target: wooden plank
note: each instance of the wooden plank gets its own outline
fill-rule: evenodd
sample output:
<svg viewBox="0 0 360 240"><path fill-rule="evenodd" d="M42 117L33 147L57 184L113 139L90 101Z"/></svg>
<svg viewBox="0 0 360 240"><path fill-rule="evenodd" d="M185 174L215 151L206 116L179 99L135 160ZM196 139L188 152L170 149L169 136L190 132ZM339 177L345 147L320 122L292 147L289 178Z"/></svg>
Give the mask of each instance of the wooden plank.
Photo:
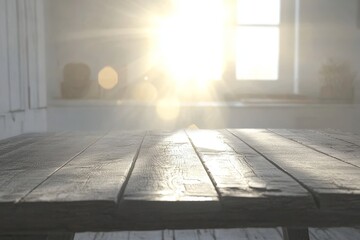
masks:
<svg viewBox="0 0 360 240"><path fill-rule="evenodd" d="M160 231L133 231L129 233L129 240L161 240L162 238L162 232Z"/></svg>
<svg viewBox="0 0 360 240"><path fill-rule="evenodd" d="M19 210L18 215L22 214L22 221L28 220L37 216L39 220L35 225L29 224L22 227L26 228L36 228L40 223L43 228L54 229L61 226L67 230L74 231L88 231L112 226L117 208L118 195L123 184L130 169L135 156L145 133L119 133L115 132L107 135L99 140L93 145L85 150L74 158L59 170L55 172L23 198L18 205ZM56 218L48 219L52 216L56 216ZM15 223L18 221L14 219Z"/></svg>
<svg viewBox="0 0 360 240"><path fill-rule="evenodd" d="M162 240L173 240L175 239L174 234L174 230L173 230L166 229L162 231Z"/></svg>
<svg viewBox="0 0 360 240"><path fill-rule="evenodd" d="M144 136L144 132L137 132L131 133L125 132L121 133L117 132L112 132L103 137L94 144L72 160L34 190L24 200L24 202L74 202L95 201L110 202L116 205L121 187L125 180L131 167L135 156Z"/></svg>
<svg viewBox="0 0 360 240"><path fill-rule="evenodd" d="M18 25L18 21L17 16L18 18L17 6L17 2L13 0L7 0L6 4L7 18L7 32L6 36L8 37L8 59L9 75L10 97L10 110L12 111L23 110L21 104L22 99L20 88L21 90L20 83L20 78L19 71L20 73L19 64L19 46Z"/></svg>
<svg viewBox="0 0 360 240"><path fill-rule="evenodd" d="M311 130L297 130L275 129L270 130L275 133L304 145L323 153L331 156L341 161L346 162L354 166L360 167L360 146L331 137L329 135L323 134L317 131Z"/></svg>
<svg viewBox="0 0 360 240"><path fill-rule="evenodd" d="M0 116L2 112L3 113L7 112L10 110L9 93L9 83L8 60L8 50L7 27L7 15L6 0L0 0L0 74L1 78L0 85Z"/></svg>
<svg viewBox="0 0 360 240"><path fill-rule="evenodd" d="M307 228L283 228L283 239L286 240L310 240L309 232Z"/></svg>
<svg viewBox="0 0 360 240"><path fill-rule="evenodd" d="M200 130L192 130L187 132L198 153L216 184L216 186L221 195L221 200L224 206L242 210L246 209L257 210L263 215L261 210L273 210L285 212L289 211L302 211L316 207L313 201L311 194L298 183L285 173L269 162L263 157L233 135L226 131ZM259 216L252 216L259 220Z"/></svg>
<svg viewBox="0 0 360 240"><path fill-rule="evenodd" d="M79 233L75 234L74 240L129 240L129 232L86 232L84 233Z"/></svg>
<svg viewBox="0 0 360 240"><path fill-rule="evenodd" d="M54 135L54 133L33 133L29 134L25 134L10 138L6 139L0 141L0 156L19 149L23 147L43 140L45 137Z"/></svg>
<svg viewBox="0 0 360 240"><path fill-rule="evenodd" d="M198 231L196 230L177 230L175 231L174 232L174 236L176 240L198 240Z"/></svg>
<svg viewBox="0 0 360 240"><path fill-rule="evenodd" d="M213 229L198 229L197 232L198 235L197 240L216 240L215 234L215 230Z"/></svg>
<svg viewBox="0 0 360 240"><path fill-rule="evenodd" d="M328 130L317 131L320 133L325 134L333 138L341 140L360 146L360 135L352 133L346 132L341 131L332 129L326 129Z"/></svg>
<svg viewBox="0 0 360 240"><path fill-rule="evenodd" d="M271 228L273 229L267 228L237 228L235 229L216 229L215 232L216 239L227 240L236 240L240 239L249 240L264 240L268 239L275 240L282 240L282 234L281 236L277 229Z"/></svg>
<svg viewBox="0 0 360 240"><path fill-rule="evenodd" d="M271 132L267 130L255 129L246 129L242 130L232 130L230 131L279 167L294 177L313 193L318 202L320 212L325 213L328 211L340 211L349 215L333 221L340 223L351 222L354 224L360 224L359 212L360 206L360 169L309 148ZM327 223L331 222L331 217L326 219Z"/></svg>
<svg viewBox="0 0 360 240"><path fill-rule="evenodd" d="M6 155L0 156L0 163L1 167L0 172L0 185L1 189L0 194L0 206L7 203L14 203L18 202L42 182L55 171L91 144L101 136L97 134L88 134L88 135L77 133L65 133L59 136L54 136L46 138L46 141L40 141L30 145L21 148Z"/></svg>
<svg viewBox="0 0 360 240"><path fill-rule="evenodd" d="M179 227L178 222L189 223L184 221L185 218L191 222L199 221L199 216L202 218L208 214L214 214L220 207L217 194L212 183L190 143L186 135L183 131L173 133L161 132L151 132L146 136L130 178L122 198L120 209L120 213L123 223L131 227L135 228L140 225L143 227L155 228L161 226L166 228Z"/></svg>

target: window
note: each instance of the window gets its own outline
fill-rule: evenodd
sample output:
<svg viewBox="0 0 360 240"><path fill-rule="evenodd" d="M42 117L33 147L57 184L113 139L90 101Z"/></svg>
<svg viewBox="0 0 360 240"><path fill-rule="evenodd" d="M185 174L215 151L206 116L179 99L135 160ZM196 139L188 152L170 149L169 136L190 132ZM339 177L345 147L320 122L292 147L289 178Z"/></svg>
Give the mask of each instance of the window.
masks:
<svg viewBox="0 0 360 240"><path fill-rule="evenodd" d="M232 94L261 95L279 95L296 93L297 80L296 79L297 43L295 38L298 27L296 16L298 9L296 4L298 0L293 1L279 0L231 0L233 5L230 4L233 14L229 20L231 25L225 45L226 53L226 66L224 74L224 78Z"/></svg>
<svg viewBox="0 0 360 240"><path fill-rule="evenodd" d="M279 43L280 8L280 0L237 0L236 17L236 80L278 80L279 76Z"/></svg>

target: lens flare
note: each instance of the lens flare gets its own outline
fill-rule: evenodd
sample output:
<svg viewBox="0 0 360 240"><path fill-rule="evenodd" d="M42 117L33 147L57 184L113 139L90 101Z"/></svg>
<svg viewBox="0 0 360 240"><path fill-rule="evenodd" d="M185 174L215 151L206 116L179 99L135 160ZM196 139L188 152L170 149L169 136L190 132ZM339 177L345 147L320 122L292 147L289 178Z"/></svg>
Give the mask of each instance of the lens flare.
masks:
<svg viewBox="0 0 360 240"><path fill-rule="evenodd" d="M99 72L98 77L98 82L101 87L107 90L111 90L112 89L117 85L119 81L118 78L118 74L116 71L116 70L109 66L105 67Z"/></svg>

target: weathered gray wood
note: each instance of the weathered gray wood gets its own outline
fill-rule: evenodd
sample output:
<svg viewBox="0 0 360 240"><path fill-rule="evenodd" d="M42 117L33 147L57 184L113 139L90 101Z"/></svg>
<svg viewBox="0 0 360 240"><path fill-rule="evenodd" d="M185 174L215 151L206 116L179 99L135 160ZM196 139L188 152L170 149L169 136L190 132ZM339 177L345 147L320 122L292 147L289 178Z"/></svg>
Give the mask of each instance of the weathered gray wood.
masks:
<svg viewBox="0 0 360 240"><path fill-rule="evenodd" d="M360 135L352 133L347 132L343 132L338 130L331 129L327 129L327 130L318 131L319 133L328 135L329 136L333 138L345 141L351 143L355 144L358 146L360 146Z"/></svg>
<svg viewBox="0 0 360 240"><path fill-rule="evenodd" d="M129 233L129 240L161 240L162 238L162 232L160 231L133 231Z"/></svg>
<svg viewBox="0 0 360 240"><path fill-rule="evenodd" d="M269 131L271 131L282 136L314 149L325 154L329 155L342 161L346 162L355 166L360 167L360 146L331 137L329 135L323 134L317 131L311 130L295 130L277 129L273 129Z"/></svg>
<svg viewBox="0 0 360 240"><path fill-rule="evenodd" d="M43 141L45 137L50 136L55 134L53 133L33 133L29 134L25 134L18 136L6 139L0 141L0 156L21 148L22 147L27 146L34 143L39 141Z"/></svg>
<svg viewBox="0 0 360 240"><path fill-rule="evenodd" d="M297 182L269 162L263 157L233 135L226 131L202 130L192 130L187 132L198 153L216 184L216 186L221 195L221 199L224 206L234 208L234 210L273 210L285 212L289 211L302 211L317 207L314 202L310 193ZM260 216L251 216L258 218Z"/></svg>
<svg viewBox="0 0 360 240"><path fill-rule="evenodd" d="M107 135L82 133L68 133L45 137L39 136L40 140L0 155L0 232L67 232L76 231L148 230L198 228L263 227L285 226L290 227L325 226L349 226L360 224L359 197L359 168L340 161L320 152L266 130L231 130L232 134L226 131L200 131L183 132L151 132L144 138L140 132L112 132ZM212 238L212 231L205 231L197 234L198 238ZM319 208L315 207L307 190L311 191L311 195L317 201ZM0 142L0 147L12 143ZM21 141L21 137L15 141Z"/></svg>
<svg viewBox="0 0 360 240"><path fill-rule="evenodd" d="M91 230L100 229L104 225L111 226L117 207L118 195L130 169L133 161L145 133L121 133L115 132L108 134L86 149L81 154L76 156L69 162L45 180L22 199L19 208L18 214L23 216L22 221L33 218L37 216L39 218L37 224L41 223L44 228L55 229L59 225L68 230ZM49 220L49 216L56 216L56 218ZM73 221L67 221L70 216ZM28 224L29 229L32 224ZM14 219L15 224L18 220Z"/></svg>
<svg viewBox="0 0 360 240"><path fill-rule="evenodd" d="M173 230L166 229L162 231L162 240L174 240L174 230Z"/></svg>
<svg viewBox="0 0 360 240"><path fill-rule="evenodd" d="M155 239L168 240L178 240L186 238L185 239L204 240L212 239L217 240L282 240L283 238L282 229L280 234L279 228L247 228L241 229L238 228L234 229L192 230L163 230L160 239L159 234L155 234L152 232L136 232L136 234L132 234L137 240L139 235L144 239L152 239L149 237L155 236ZM360 239L360 230L357 228L313 228L308 230L312 240L353 240ZM130 232L100 232L98 233L77 233L75 236L75 240L133 240L129 238Z"/></svg>
<svg viewBox="0 0 360 240"><path fill-rule="evenodd" d="M312 192L317 201L321 211L339 211L354 215L354 218L344 218L340 221L353 221L359 223L359 219L355 215L359 215L360 203L360 169L326 155L295 142L280 136L267 130L262 130L249 129L245 130L232 130L230 131L244 141L279 167L290 174L300 182L308 189Z"/></svg>
<svg viewBox="0 0 360 240"><path fill-rule="evenodd" d="M129 240L129 236L130 232L96 232L98 233L90 232L87 232L83 233L79 233L75 234L74 240Z"/></svg>
<svg viewBox="0 0 360 240"><path fill-rule="evenodd" d="M174 232L174 238L178 240L193 240L198 239L198 234L197 230L178 230Z"/></svg>
<svg viewBox="0 0 360 240"><path fill-rule="evenodd" d="M22 202L62 202L107 201L116 204L121 187L127 176L145 133L143 132L134 133L120 132L112 132L103 137L63 167L30 193Z"/></svg>
<svg viewBox="0 0 360 240"><path fill-rule="evenodd" d="M93 143L97 139L101 136L97 134L87 134L65 133L63 134L46 138L46 141L39 141L33 144L21 148L6 155L0 156L0 163L1 167L0 172L0 185L3 189L0 193L0 204L6 202L17 202L20 200L34 188L60 167L85 148Z"/></svg>
<svg viewBox="0 0 360 240"><path fill-rule="evenodd" d="M215 234L215 230L213 229L198 229L197 232L198 236L197 240L216 240Z"/></svg>
<svg viewBox="0 0 360 240"><path fill-rule="evenodd" d="M145 137L144 142L129 181L122 198L122 202L120 209L124 223L134 226L135 228L141 218L141 224L146 225L168 224L171 226L172 221L178 222L185 218L194 221L199 220L195 217L201 212L202 217L219 209L219 205L218 196L211 181L191 145L186 135L183 131L173 133L159 132L151 132Z"/></svg>
<svg viewBox="0 0 360 240"><path fill-rule="evenodd" d="M309 240L309 232L307 228L283 228L283 239L286 240Z"/></svg>
<svg viewBox="0 0 360 240"><path fill-rule="evenodd" d="M247 240L281 240L282 236L277 229L271 228L245 228L241 229L238 228L234 229L216 229L215 232L216 239L223 240L236 240L240 239Z"/></svg>
<svg viewBox="0 0 360 240"><path fill-rule="evenodd" d="M9 231L20 230L19 226L26 227L36 223L40 224L40 214L34 214L31 221L26 218L27 214L32 215L25 210L22 213L19 203L39 185L74 157L101 137L103 135L95 134L65 133L61 135L49 137L44 141L40 141L30 145L21 148L6 155L0 156L0 185L1 189L0 194L0 212L2 212L2 216L0 219L0 231ZM33 208L33 211L43 212L39 209L44 209L46 204L38 209ZM39 222L33 220L37 219Z"/></svg>

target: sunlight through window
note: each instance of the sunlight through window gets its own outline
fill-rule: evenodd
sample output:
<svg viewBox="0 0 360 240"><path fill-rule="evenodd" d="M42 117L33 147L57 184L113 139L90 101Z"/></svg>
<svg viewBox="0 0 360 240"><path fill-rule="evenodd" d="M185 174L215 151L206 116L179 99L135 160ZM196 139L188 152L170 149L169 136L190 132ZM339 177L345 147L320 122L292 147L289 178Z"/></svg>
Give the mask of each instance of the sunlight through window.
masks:
<svg viewBox="0 0 360 240"><path fill-rule="evenodd" d="M280 8L280 0L237 0L237 16L236 39L236 78L239 80L278 80L279 56L279 38Z"/></svg>
<svg viewBox="0 0 360 240"><path fill-rule="evenodd" d="M221 78L223 67L224 17L224 9L222 0L200 0L196 1L188 0L178 0L174 2L174 10L172 15L165 19L161 19L158 25L156 50L160 62L172 79L175 79L178 85L186 84L189 82L202 86L210 80L217 80Z"/></svg>

